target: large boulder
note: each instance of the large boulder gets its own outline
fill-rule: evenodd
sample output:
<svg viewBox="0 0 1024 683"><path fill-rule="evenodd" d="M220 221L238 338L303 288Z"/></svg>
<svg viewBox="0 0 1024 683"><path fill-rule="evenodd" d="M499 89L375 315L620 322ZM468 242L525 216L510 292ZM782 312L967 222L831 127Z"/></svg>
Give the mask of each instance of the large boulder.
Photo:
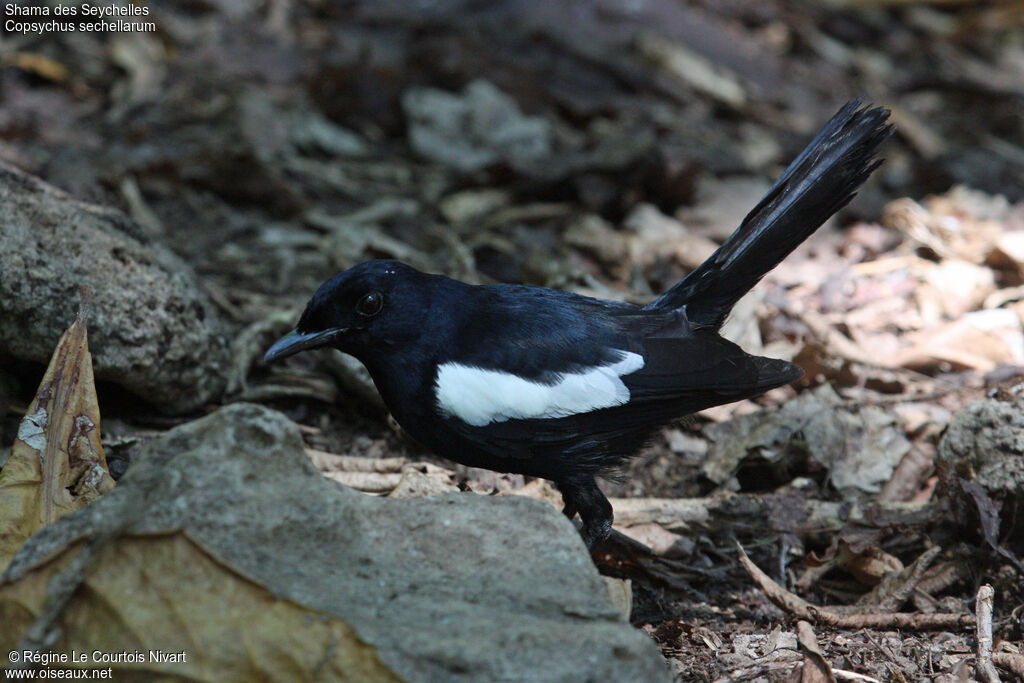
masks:
<svg viewBox="0 0 1024 683"><path fill-rule="evenodd" d="M200 287L194 272L165 247L151 240L122 212L78 201L41 180L0 161L0 355L46 364L60 335L74 319L83 285L92 288L92 301L89 319L89 339L97 379L115 382L167 412L187 411L219 395L225 386L223 372L227 365L227 336L216 310Z"/></svg>
<svg viewBox="0 0 1024 683"><path fill-rule="evenodd" d="M68 547L85 547L100 556L96 547L128 537L181 532L238 573L265 586L273 594L345 621L400 676L411 681L649 681L668 680L667 671L654 643L619 617L574 527L550 505L520 497L486 497L467 492L426 499L386 499L360 494L320 475L305 456L299 429L280 414L256 405L236 404L173 430L147 446L114 490L92 505L40 531L23 546L3 576L6 586L31 573ZM66 571L61 581L48 584L48 591L69 591ZM51 593L48 605L60 600Z"/></svg>

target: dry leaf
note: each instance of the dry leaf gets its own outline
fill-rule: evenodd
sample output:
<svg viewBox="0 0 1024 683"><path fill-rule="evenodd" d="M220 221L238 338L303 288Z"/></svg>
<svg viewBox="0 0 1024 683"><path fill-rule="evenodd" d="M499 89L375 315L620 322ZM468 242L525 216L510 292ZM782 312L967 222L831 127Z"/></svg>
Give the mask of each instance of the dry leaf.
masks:
<svg viewBox="0 0 1024 683"><path fill-rule="evenodd" d="M884 577L903 570L904 566L899 559L885 552L876 546L871 546L861 552L855 552L846 542L840 541L837 565L845 567L858 581L868 585L877 585Z"/></svg>
<svg viewBox="0 0 1024 683"><path fill-rule="evenodd" d="M342 620L276 596L264 587L239 574L184 533L157 536L123 536L100 549L84 569L78 587L56 615L49 616L49 585L56 574L70 570L84 552L80 544L73 545L16 581L0 586L0 612L8 617L0 632L0 645L8 652L37 644L18 640L35 621L50 619L57 641L46 645L55 652L102 653L140 653L129 661L68 663L65 667L113 669L115 681L187 680L196 682L274 680L392 681L401 680L380 661L375 648L361 641L353 628Z"/></svg>
<svg viewBox="0 0 1024 683"><path fill-rule="evenodd" d="M937 329L932 329L908 336L915 344L891 357L890 361L893 365L922 371L945 365L960 370L990 371L999 365L1024 365L1024 334L1017 314L1009 309L991 309L970 313Z"/></svg>
<svg viewBox="0 0 1024 683"><path fill-rule="evenodd" d="M915 241L929 248L944 259L960 259L973 263L980 263L991 250L1003 230L1003 224L1009 211L1009 204L1003 196L990 195L958 186L943 195L929 197L921 204L907 198L895 200L885 207L882 221L884 225L901 231Z"/></svg>
<svg viewBox="0 0 1024 683"><path fill-rule="evenodd" d="M62 64L43 54L26 52L16 52L5 57L0 63L7 65L12 65L23 71L33 74L43 79L59 83L67 81L72 73Z"/></svg>
<svg viewBox="0 0 1024 683"><path fill-rule="evenodd" d="M5 567L23 542L40 528L51 523L65 514L79 509L114 487L114 481L109 475L100 437L100 417L93 377L92 362L88 348L84 304L77 320L61 337L35 397L22 421L9 458L0 475L0 567Z"/></svg>
<svg viewBox="0 0 1024 683"><path fill-rule="evenodd" d="M954 319L981 307L986 298L997 289L992 269L958 259L946 259L942 263L934 264L924 262L919 264L918 269L922 271L926 283L936 291L935 298L940 309L948 319ZM914 296L924 296L923 283Z"/></svg>
<svg viewBox="0 0 1024 683"><path fill-rule="evenodd" d="M802 620L797 623L798 648L805 658L801 679L801 683L835 683L835 678L829 663L822 654L818 645L816 637L812 627L808 622Z"/></svg>
<svg viewBox="0 0 1024 683"><path fill-rule="evenodd" d="M743 85L733 72L721 65L710 61L704 56L687 48L683 43L666 39L652 33L639 36L636 45L641 54L666 74L728 106L738 108L742 107L748 98Z"/></svg>
<svg viewBox="0 0 1024 683"><path fill-rule="evenodd" d="M632 263L649 266L661 259L672 259L689 269L696 268L718 248L717 244L687 227L674 218L664 214L655 206L648 204L638 204L622 222Z"/></svg>

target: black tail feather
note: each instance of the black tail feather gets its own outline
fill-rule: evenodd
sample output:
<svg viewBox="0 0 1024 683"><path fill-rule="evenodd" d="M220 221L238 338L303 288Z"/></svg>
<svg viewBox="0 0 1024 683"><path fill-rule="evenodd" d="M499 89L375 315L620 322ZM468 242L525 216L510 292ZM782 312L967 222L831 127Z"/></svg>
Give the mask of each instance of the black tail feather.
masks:
<svg viewBox="0 0 1024 683"><path fill-rule="evenodd" d="M860 100L854 100L845 105L792 163L726 242L706 261L646 308L651 309L684 309L690 322L716 329L721 326L734 304L764 276L837 211L848 203L871 173L882 161L874 159L877 148L895 130L887 121L890 112L885 108L860 109Z"/></svg>

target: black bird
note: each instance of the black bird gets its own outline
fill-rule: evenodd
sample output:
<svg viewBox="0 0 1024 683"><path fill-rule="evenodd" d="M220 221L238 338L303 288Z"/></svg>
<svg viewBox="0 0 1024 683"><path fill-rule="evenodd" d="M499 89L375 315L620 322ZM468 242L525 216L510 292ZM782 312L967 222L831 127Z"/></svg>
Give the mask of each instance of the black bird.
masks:
<svg viewBox="0 0 1024 683"><path fill-rule="evenodd" d="M613 510L594 479L611 472L632 456L666 421L710 407L751 397L800 378L802 370L790 362L750 355L717 333L734 304L789 253L849 201L876 166L875 150L892 131L884 108L861 109L855 100L840 110L789 167L725 243L711 257L656 300L643 307L544 288L501 284L474 286L388 260L368 261L332 277L313 295L294 330L269 348L264 363L308 349L330 346L356 357L365 365L393 416L411 436L439 455L467 465L546 478L558 486L570 518L580 513L585 541L592 550L610 534Z"/></svg>

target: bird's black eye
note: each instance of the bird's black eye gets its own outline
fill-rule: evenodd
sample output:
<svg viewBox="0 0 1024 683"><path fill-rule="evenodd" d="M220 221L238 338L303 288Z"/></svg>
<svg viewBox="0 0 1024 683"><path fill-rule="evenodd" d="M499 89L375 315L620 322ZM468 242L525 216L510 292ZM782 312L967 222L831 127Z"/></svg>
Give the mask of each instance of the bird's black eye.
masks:
<svg viewBox="0 0 1024 683"><path fill-rule="evenodd" d="M359 314L368 317L373 316L380 312L383 306L383 295L378 292L372 292L363 296L356 305L356 309Z"/></svg>

